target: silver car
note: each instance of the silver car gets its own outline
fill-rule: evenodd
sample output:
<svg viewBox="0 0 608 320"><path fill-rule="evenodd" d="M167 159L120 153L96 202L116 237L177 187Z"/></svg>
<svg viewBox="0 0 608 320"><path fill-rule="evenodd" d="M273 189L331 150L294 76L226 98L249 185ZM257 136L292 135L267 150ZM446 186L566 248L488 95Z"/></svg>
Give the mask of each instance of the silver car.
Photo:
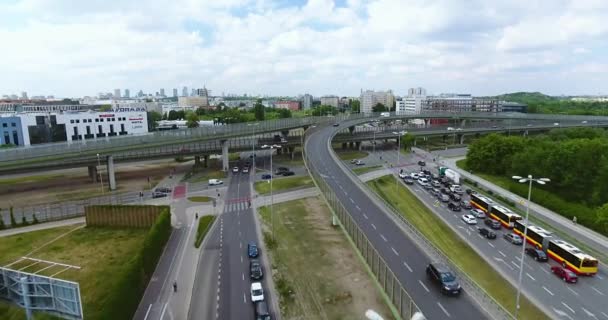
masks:
<svg viewBox="0 0 608 320"><path fill-rule="evenodd" d="M479 209L474 208L470 210L470 214L476 217L477 218L481 219L485 219L486 217L485 213L483 211Z"/></svg>

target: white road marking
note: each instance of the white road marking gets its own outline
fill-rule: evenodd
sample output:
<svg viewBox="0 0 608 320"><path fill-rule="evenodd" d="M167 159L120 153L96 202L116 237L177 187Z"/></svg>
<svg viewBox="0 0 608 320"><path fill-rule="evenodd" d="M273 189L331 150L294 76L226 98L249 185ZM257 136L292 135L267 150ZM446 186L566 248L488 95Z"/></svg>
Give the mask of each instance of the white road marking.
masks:
<svg viewBox="0 0 608 320"><path fill-rule="evenodd" d="M243 297L244 303L248 302L246 300L246 295L244 292Z"/></svg>
<svg viewBox="0 0 608 320"><path fill-rule="evenodd" d="M568 286L566 286L567 289L577 296L579 295L579 293L572 289Z"/></svg>
<svg viewBox="0 0 608 320"><path fill-rule="evenodd" d="M160 317L160 319L163 319L167 308L167 303L165 303L162 310Z"/></svg>
<svg viewBox="0 0 608 320"><path fill-rule="evenodd" d="M372 223L371 226L375 229L373 230L377 230L376 226Z"/></svg>
<svg viewBox="0 0 608 320"><path fill-rule="evenodd" d="M399 256L398 252L392 247L391 248L391 249L395 255Z"/></svg>
<svg viewBox="0 0 608 320"><path fill-rule="evenodd" d="M562 305L568 309L573 313L575 313L575 310L574 310L565 303L563 302L561 302Z"/></svg>
<svg viewBox="0 0 608 320"><path fill-rule="evenodd" d="M544 286L541 287L552 296L554 296L554 294Z"/></svg>
<svg viewBox="0 0 608 320"><path fill-rule="evenodd" d="M365 214L362 215L365 217L363 218L368 219L368 216Z"/></svg>
<svg viewBox="0 0 608 320"><path fill-rule="evenodd" d="M506 257L506 255L499 250L498 252L504 257Z"/></svg>
<svg viewBox="0 0 608 320"><path fill-rule="evenodd" d="M512 261L509 261L517 268L519 268L519 266L516 262Z"/></svg>
<svg viewBox="0 0 608 320"><path fill-rule="evenodd" d="M243 257L241 255L240 259L241 257L241 263L243 263Z"/></svg>
<svg viewBox="0 0 608 320"><path fill-rule="evenodd" d="M563 311L559 309L557 309L554 307L552 307L553 311L558 315L561 317L563 317L574 320L573 318Z"/></svg>
<svg viewBox="0 0 608 320"><path fill-rule="evenodd" d="M151 309L152 305L153 304L150 304L145 315L144 320L147 320L147 318Z"/></svg>
<svg viewBox="0 0 608 320"><path fill-rule="evenodd" d="M413 271L409 265L404 261L403 264L410 272L414 272Z"/></svg>
<svg viewBox="0 0 608 320"><path fill-rule="evenodd" d="M440 302L437 302L437 304L448 317L451 317L449 313L447 311L441 304Z"/></svg>
<svg viewBox="0 0 608 320"><path fill-rule="evenodd" d="M482 239L483 239L483 235L482 237L479 233L478 236Z"/></svg>
<svg viewBox="0 0 608 320"><path fill-rule="evenodd" d="M594 276L601 280L604 279L601 275L597 274Z"/></svg>
<svg viewBox="0 0 608 320"><path fill-rule="evenodd" d="M242 242L240 242L240 247L242 250Z"/></svg>
<svg viewBox="0 0 608 320"><path fill-rule="evenodd" d="M588 317L597 318L595 315L595 314L592 313L583 307L580 308L586 313Z"/></svg>
<svg viewBox="0 0 608 320"><path fill-rule="evenodd" d="M487 244L493 248L495 248L495 246L491 243L487 242L489 243Z"/></svg>
<svg viewBox="0 0 608 320"><path fill-rule="evenodd" d="M242 275L242 279L244 282L244 272Z"/></svg>
<svg viewBox="0 0 608 320"><path fill-rule="evenodd" d="M547 270L543 268L541 268L541 270L548 274L549 274L551 273Z"/></svg>
<svg viewBox="0 0 608 320"><path fill-rule="evenodd" d="M355 206L357 210L361 211L361 208L357 205Z"/></svg>
<svg viewBox="0 0 608 320"><path fill-rule="evenodd" d="M534 281L535 281L535 278L530 275L530 274L526 272L526 275L531 279Z"/></svg>
<svg viewBox="0 0 608 320"><path fill-rule="evenodd" d="M387 242L387 238L381 234L380 233L381 238L386 242Z"/></svg>
<svg viewBox="0 0 608 320"><path fill-rule="evenodd" d="M344 189L339 183L338 185L341 190L345 190Z"/></svg>
<svg viewBox="0 0 608 320"><path fill-rule="evenodd" d="M607 314L603 312L601 312L602 315L608 319L608 314Z"/></svg>
<svg viewBox="0 0 608 320"><path fill-rule="evenodd" d="M348 194L344 189L343 192L345 195L349 195Z"/></svg>
<svg viewBox="0 0 608 320"><path fill-rule="evenodd" d="M428 288L423 284L424 283L420 281L422 280L418 280L419 284L428 292L426 293L430 292Z"/></svg>
<svg viewBox="0 0 608 320"><path fill-rule="evenodd" d="M605 294L593 286L591 286L592 289L601 295L603 295Z"/></svg>
<svg viewBox="0 0 608 320"><path fill-rule="evenodd" d="M354 205L354 200L351 198L349 198L352 204L353 203Z"/></svg>

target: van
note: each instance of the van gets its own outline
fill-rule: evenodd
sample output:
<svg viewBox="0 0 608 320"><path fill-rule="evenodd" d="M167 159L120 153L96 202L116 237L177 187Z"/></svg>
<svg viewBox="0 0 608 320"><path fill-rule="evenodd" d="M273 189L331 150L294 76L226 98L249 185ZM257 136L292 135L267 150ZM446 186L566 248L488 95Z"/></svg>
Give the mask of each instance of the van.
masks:
<svg viewBox="0 0 608 320"><path fill-rule="evenodd" d="M447 131L451 131L456 130L452 127L447 127Z"/></svg>
<svg viewBox="0 0 608 320"><path fill-rule="evenodd" d="M255 320L271 320L271 319L267 303L264 301L260 301L255 304Z"/></svg>
<svg viewBox="0 0 608 320"><path fill-rule="evenodd" d="M390 113L388 112L383 112L379 115L382 117L389 117L390 115Z"/></svg>
<svg viewBox="0 0 608 320"><path fill-rule="evenodd" d="M209 179L208 184L210 186L220 185L223 184L223 181L218 179Z"/></svg>

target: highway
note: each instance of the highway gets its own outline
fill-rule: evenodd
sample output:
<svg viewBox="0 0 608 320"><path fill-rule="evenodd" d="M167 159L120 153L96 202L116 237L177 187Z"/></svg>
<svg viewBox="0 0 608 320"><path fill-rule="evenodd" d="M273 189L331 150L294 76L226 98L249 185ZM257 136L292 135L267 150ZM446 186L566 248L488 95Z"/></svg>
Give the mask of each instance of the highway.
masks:
<svg viewBox="0 0 608 320"><path fill-rule="evenodd" d="M372 201L367 194L369 191L360 189L332 158L327 144L337 128L326 127L310 134L305 146L306 152L310 157L312 166L321 174L361 229L398 278L420 309L428 319L484 319L488 317L466 292L457 298L443 296L435 285L427 280L425 269L430 259L400 228L387 214L385 210Z"/></svg>
<svg viewBox="0 0 608 320"><path fill-rule="evenodd" d="M608 308L605 304L608 298L608 273L600 266L598 274L594 277L579 277L578 284L566 284L550 272L550 265L559 265L551 259L548 263L539 263L526 255L524 259L524 269L522 287L527 296L533 300L554 318L559 319L608 319ZM461 215L469 211L453 212L447 208L447 204L436 202L436 198L416 183L407 186L427 207L447 224L487 261L495 270L503 275L515 286L518 280L521 251L521 247L510 244L502 238L504 233L510 233L506 228L497 231L497 240L487 240L479 235L476 226L470 226L461 221ZM381 153L384 161L395 164L393 174L397 177L400 168L409 173L421 170L417 164L418 160L426 160L427 168L434 173L437 166L429 155L423 156L418 151L415 155L400 156L400 163L397 163L397 151L383 151L369 157L377 159ZM485 226L480 219L477 226ZM465 194L462 198L468 201L469 197Z"/></svg>

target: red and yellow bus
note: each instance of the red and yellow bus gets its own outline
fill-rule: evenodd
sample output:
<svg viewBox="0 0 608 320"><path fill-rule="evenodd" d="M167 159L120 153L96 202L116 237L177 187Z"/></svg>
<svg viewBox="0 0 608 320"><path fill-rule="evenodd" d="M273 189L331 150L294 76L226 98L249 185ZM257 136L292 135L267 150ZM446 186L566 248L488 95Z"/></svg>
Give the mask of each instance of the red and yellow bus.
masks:
<svg viewBox="0 0 608 320"><path fill-rule="evenodd" d="M581 250L567 242L555 239L549 241L547 251L548 254L551 258L560 263L565 267L580 275L593 275L597 273L598 267L598 260L591 256L581 251Z"/></svg>
<svg viewBox="0 0 608 320"><path fill-rule="evenodd" d="M525 225L521 220L515 220L514 225L513 231L517 234L526 239L527 242L539 249L546 250L548 246L549 241L554 239L551 232L537 226L532 225L528 224L527 230L525 230ZM524 230L526 234L524 237Z"/></svg>
<svg viewBox="0 0 608 320"><path fill-rule="evenodd" d="M490 208L496 203L491 199L489 198L479 194L471 194L470 197L470 205L481 210L487 215L489 216L490 210Z"/></svg>
<svg viewBox="0 0 608 320"><path fill-rule="evenodd" d="M523 219L521 216L502 206L498 205L492 205L490 212L490 217L499 221L504 226L507 228L513 228L515 221Z"/></svg>

